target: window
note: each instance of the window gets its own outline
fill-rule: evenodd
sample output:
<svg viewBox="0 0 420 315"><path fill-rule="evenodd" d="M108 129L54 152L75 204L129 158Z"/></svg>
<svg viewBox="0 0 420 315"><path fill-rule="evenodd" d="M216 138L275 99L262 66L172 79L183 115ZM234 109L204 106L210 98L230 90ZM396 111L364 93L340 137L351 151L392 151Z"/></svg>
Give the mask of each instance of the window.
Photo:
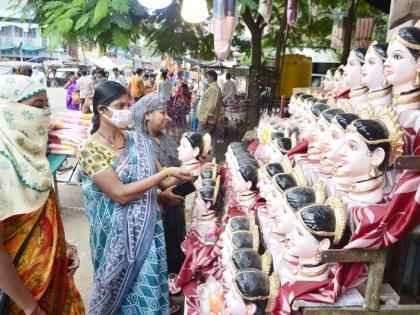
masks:
<svg viewBox="0 0 420 315"><path fill-rule="evenodd" d="M23 37L23 29L19 27L15 26L14 25L14 29L15 37Z"/></svg>
<svg viewBox="0 0 420 315"><path fill-rule="evenodd" d="M28 30L28 37L31 38L36 38L36 30L38 29L34 28L32 28Z"/></svg>
<svg viewBox="0 0 420 315"><path fill-rule="evenodd" d="M4 32L4 36L11 36L12 34L12 26L6 26L3 28Z"/></svg>

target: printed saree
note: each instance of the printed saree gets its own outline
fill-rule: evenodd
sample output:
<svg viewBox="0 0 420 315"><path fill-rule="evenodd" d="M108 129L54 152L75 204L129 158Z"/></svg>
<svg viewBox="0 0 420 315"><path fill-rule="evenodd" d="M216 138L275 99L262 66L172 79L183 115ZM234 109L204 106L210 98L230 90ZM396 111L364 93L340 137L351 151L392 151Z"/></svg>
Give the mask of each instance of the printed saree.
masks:
<svg viewBox="0 0 420 315"><path fill-rule="evenodd" d="M95 170L105 162L99 156L107 156L107 149L99 144L89 145L93 140L88 139L79 149L78 158L84 170L83 179L83 187L86 213L90 222L91 230L90 238L92 258L94 269L94 287L89 313L93 315L116 314L169 314L169 295L165 243L161 218L158 209L156 188L151 189L135 200L124 205L115 203L95 185L92 174L89 170L90 165L95 165ZM155 170L155 159L153 149L150 142L139 133L130 132L128 137L126 146L119 157L108 161L124 184L142 180L154 174Z"/></svg>
<svg viewBox="0 0 420 315"><path fill-rule="evenodd" d="M30 291L41 307L48 314L81 315L85 314L83 303L81 297L74 284L73 278L67 276L68 268L68 261L66 255L66 246L64 236L64 230L56 201L55 192L51 190L49 197L42 208L32 213L13 216L3 221L4 225L4 245L6 250L13 259L29 233L34 228L32 235L19 261L17 268L18 273L24 284ZM10 315L24 314L20 308L9 299Z"/></svg>

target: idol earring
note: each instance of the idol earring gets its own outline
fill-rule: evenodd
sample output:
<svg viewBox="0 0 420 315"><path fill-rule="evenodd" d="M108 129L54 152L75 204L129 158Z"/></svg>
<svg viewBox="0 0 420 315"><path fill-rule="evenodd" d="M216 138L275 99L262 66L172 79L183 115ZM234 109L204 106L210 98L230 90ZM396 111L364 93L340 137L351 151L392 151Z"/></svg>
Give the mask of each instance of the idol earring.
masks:
<svg viewBox="0 0 420 315"><path fill-rule="evenodd" d="M370 178L373 178L378 177L379 173L378 167L375 164L371 163L370 169L368 174Z"/></svg>
<svg viewBox="0 0 420 315"><path fill-rule="evenodd" d="M420 84L420 68L419 68L417 69L416 70L416 75L415 79L413 83L414 86L419 86Z"/></svg>
<svg viewBox="0 0 420 315"><path fill-rule="evenodd" d="M318 246L316 253L315 258L317 261L321 261L321 254Z"/></svg>

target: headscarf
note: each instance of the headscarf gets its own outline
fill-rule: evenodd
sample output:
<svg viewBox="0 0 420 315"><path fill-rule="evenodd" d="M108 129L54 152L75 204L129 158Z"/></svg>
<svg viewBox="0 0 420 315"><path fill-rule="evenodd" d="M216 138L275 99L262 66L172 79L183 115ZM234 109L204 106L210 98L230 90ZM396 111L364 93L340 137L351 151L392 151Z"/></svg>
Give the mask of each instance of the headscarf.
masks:
<svg viewBox="0 0 420 315"><path fill-rule="evenodd" d="M157 95L146 95L139 100L133 107L133 127L144 136L152 141L156 157L160 164L165 167L180 166L180 163L176 149L177 145L172 139L163 132L159 133L158 137L160 141L160 145L154 141L148 132L147 123L145 116L146 112L150 112L163 109L166 109L167 102L162 98Z"/></svg>
<svg viewBox="0 0 420 315"><path fill-rule="evenodd" d="M21 103L37 94L46 91L45 87L27 76L17 75L2 75L0 79L0 168L1 172L0 181L0 221L14 215L29 213L37 210L43 206L48 198L51 187L51 175L48 161L46 155L50 110L31 107Z"/></svg>

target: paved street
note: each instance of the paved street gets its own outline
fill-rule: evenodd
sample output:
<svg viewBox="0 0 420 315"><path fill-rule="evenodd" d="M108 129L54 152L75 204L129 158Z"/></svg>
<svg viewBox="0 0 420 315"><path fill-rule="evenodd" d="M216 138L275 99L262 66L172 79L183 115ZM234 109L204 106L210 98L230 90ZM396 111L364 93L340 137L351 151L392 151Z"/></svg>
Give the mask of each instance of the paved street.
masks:
<svg viewBox="0 0 420 315"><path fill-rule="evenodd" d="M65 209L61 212L66 234L66 239L78 247L79 255L81 261L81 265L75 276L76 284L83 298L86 307L88 307L91 297L91 292L93 275L93 271L90 257L89 238L89 226L88 221L83 211L66 209L66 207L70 207L83 208L83 198L81 186L59 184L59 194L61 205ZM49 88L48 93L51 110L55 114L65 110L65 102L66 90L63 88ZM58 180L67 180L69 176L69 172L58 176ZM75 159L71 158L68 165L75 164Z"/></svg>

